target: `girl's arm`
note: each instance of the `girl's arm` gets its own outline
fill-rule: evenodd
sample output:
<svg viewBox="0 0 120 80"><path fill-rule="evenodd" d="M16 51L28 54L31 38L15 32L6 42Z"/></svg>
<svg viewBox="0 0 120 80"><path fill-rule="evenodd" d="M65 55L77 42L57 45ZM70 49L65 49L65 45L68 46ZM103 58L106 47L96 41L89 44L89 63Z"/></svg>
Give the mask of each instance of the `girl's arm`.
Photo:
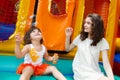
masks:
<svg viewBox="0 0 120 80"><path fill-rule="evenodd" d="M27 54L29 50L28 48L28 45L23 47L22 51L20 48L20 45L17 45L16 43L15 48L15 54L17 58L21 58L25 56L26 52Z"/></svg>
<svg viewBox="0 0 120 80"><path fill-rule="evenodd" d="M111 66L109 62L108 55L108 51L107 50L103 50L102 53L103 65L108 78L111 80L114 80L114 77Z"/></svg>
<svg viewBox="0 0 120 80"><path fill-rule="evenodd" d="M53 58L53 56L49 56L48 52L47 51L46 49L44 56L45 60L48 61L53 61L54 56Z"/></svg>
<svg viewBox="0 0 120 80"><path fill-rule="evenodd" d="M24 56L29 50L28 46L29 47L28 45L24 46L22 50L21 51L20 45L22 41L22 39L18 33L15 37L16 41L15 46L15 54L17 58L21 58L24 57Z"/></svg>
<svg viewBox="0 0 120 80"><path fill-rule="evenodd" d="M73 29L69 27L70 28L66 28L65 32L66 36L65 47L66 51L68 52L74 48L75 46L75 45L71 43L70 45L70 38L72 34L73 30Z"/></svg>

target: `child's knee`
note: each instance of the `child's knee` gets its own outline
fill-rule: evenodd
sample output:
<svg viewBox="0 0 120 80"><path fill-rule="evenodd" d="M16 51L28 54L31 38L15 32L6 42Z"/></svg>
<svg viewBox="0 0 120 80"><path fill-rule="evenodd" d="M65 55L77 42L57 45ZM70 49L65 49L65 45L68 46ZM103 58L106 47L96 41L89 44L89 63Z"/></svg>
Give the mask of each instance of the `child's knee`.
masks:
<svg viewBox="0 0 120 80"><path fill-rule="evenodd" d="M50 66L50 69L53 70L58 69L54 66Z"/></svg>

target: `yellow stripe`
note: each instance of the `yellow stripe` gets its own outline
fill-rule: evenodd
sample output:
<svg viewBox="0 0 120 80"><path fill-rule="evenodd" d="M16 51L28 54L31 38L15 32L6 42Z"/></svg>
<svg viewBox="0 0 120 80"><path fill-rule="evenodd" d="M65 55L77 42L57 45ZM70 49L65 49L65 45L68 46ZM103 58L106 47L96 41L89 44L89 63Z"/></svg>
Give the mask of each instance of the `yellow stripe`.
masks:
<svg viewBox="0 0 120 80"><path fill-rule="evenodd" d="M22 36L24 33L25 26L27 22L27 16L29 11L30 1L31 0L21 0L20 4L20 8L18 9L20 9L18 13L17 21L16 25L16 29L13 35L9 37L11 38L8 39L10 39L14 38L15 34L19 32L20 32Z"/></svg>
<svg viewBox="0 0 120 80"><path fill-rule="evenodd" d="M113 58L115 51L115 42L117 29L117 25L116 25L118 22L118 11L117 13L118 9L118 6L117 8L118 4L118 0L111 0L110 6L109 9L108 22L106 30L106 39L108 40L110 47L109 54L109 58L111 62L112 65L113 63Z"/></svg>

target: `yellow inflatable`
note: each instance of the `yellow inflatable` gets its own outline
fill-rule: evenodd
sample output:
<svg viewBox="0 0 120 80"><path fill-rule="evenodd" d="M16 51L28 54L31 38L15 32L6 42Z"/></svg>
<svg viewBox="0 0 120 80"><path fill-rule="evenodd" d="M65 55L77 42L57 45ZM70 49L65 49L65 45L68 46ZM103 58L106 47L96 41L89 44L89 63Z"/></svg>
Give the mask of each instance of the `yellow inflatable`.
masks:
<svg viewBox="0 0 120 80"><path fill-rule="evenodd" d="M30 20L29 16L32 15L34 7L34 0L33 1L27 0L21 0L20 2L20 6L17 19L16 28L14 33L10 36L9 40L4 41L0 41L0 54L5 55L5 54L10 55L14 54L14 44L15 46L14 35L17 33L21 33L19 34L24 35L25 30L26 26L27 28L29 24L27 24L31 21ZM31 8L32 5L33 8Z"/></svg>

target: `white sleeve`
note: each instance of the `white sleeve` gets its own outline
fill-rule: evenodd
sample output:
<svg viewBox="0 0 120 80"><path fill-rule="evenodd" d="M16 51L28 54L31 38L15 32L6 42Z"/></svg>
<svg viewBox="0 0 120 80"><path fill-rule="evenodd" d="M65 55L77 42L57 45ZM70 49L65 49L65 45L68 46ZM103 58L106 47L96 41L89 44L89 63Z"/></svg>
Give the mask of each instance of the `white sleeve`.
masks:
<svg viewBox="0 0 120 80"><path fill-rule="evenodd" d="M101 52L103 50L109 49L109 45L106 39L104 38L103 38L100 43L100 48Z"/></svg>
<svg viewBox="0 0 120 80"><path fill-rule="evenodd" d="M73 41L72 43L75 45L78 45L78 43L80 40L80 35L78 35Z"/></svg>

